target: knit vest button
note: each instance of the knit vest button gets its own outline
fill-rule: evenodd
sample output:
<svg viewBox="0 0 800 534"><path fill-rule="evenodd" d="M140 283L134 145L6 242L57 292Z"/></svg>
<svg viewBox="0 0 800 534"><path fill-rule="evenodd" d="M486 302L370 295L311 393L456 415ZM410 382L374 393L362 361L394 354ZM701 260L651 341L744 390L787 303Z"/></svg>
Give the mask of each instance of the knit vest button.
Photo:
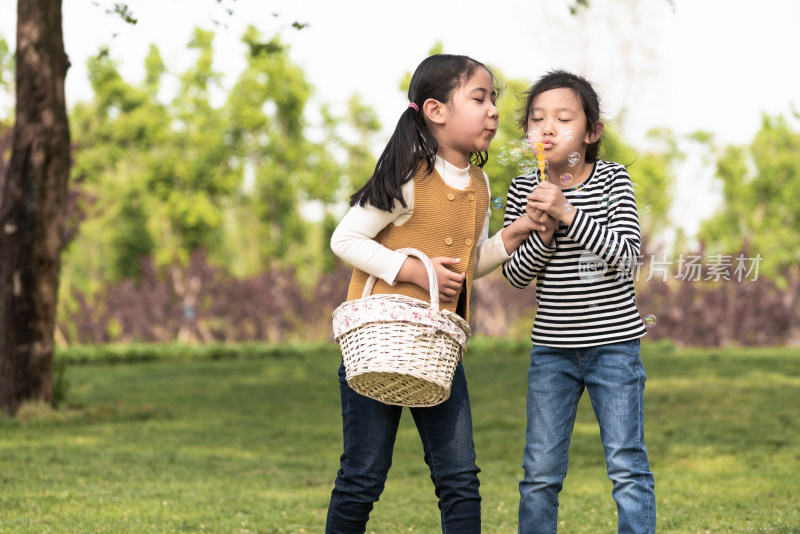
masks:
<svg viewBox="0 0 800 534"><path fill-rule="evenodd" d="M474 241L470 238L468 238L465 240L465 244L468 246L471 246L473 242Z"/></svg>
<svg viewBox="0 0 800 534"><path fill-rule="evenodd" d="M445 240L445 244L449 246L452 245L453 241L451 237L447 237Z"/></svg>
<svg viewBox="0 0 800 534"><path fill-rule="evenodd" d="M468 196L469 201L474 201L475 197L476 196L472 193L471 192Z"/></svg>
<svg viewBox="0 0 800 534"><path fill-rule="evenodd" d="M448 200L453 201L455 199L455 195L451 192L447 194L447 196Z"/></svg>

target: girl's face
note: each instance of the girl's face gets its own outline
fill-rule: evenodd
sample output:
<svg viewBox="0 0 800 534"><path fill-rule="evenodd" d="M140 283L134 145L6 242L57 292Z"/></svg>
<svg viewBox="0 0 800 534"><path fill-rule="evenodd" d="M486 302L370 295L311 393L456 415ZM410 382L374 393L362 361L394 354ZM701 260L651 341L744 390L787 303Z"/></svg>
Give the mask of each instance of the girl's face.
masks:
<svg viewBox="0 0 800 534"><path fill-rule="evenodd" d="M479 67L468 81L455 89L450 102L446 104L447 112L446 127L438 141L441 149L457 151L466 155L475 152L483 152L488 150L491 141L496 134L499 120L499 113L495 104L496 94L492 77L486 69Z"/></svg>
<svg viewBox="0 0 800 534"><path fill-rule="evenodd" d="M537 95L533 100L525 130L527 138L532 145L541 142L544 146L547 160L552 165L562 166L568 161L570 153L579 152L582 161L585 156L586 148L593 140L593 131L589 125L581 104L575 92L568 88L556 88Z"/></svg>

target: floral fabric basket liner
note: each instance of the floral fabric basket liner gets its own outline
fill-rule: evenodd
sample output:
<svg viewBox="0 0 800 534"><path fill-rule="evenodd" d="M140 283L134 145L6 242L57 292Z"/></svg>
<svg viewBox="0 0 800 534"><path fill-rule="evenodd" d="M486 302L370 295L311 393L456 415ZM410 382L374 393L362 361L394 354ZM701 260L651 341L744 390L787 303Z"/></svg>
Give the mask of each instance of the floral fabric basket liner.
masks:
<svg viewBox="0 0 800 534"><path fill-rule="evenodd" d="M361 298L343 303L333 313L334 338L341 346L348 384L356 392L384 403L405 406L432 406L443 402L448 398L455 368L462 357L467 340L471 334L469 326L459 315L439 308L438 283L433 265L425 254L415 249L405 248L397 251L419 258L425 266L428 273L431 303L401 295L387 294L370 295L377 278L369 276Z"/></svg>

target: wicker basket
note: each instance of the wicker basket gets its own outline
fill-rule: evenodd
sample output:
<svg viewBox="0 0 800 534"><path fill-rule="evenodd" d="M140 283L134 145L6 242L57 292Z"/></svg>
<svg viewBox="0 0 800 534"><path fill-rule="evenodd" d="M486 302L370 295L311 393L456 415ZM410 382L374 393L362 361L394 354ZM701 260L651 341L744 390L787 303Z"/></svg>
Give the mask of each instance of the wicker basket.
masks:
<svg viewBox="0 0 800 534"><path fill-rule="evenodd" d="M341 346L348 384L355 392L387 404L415 407L433 406L447 400L456 366L463 355L466 342L471 333L469 326L460 316L447 310L440 310L438 284L433 264L425 254L415 249L405 248L397 251L419 258L425 265L429 277L430 303L401 295L385 294L370 295L376 281L375 276L370 276L360 299L345 302L333 312L333 327L335 339Z"/></svg>

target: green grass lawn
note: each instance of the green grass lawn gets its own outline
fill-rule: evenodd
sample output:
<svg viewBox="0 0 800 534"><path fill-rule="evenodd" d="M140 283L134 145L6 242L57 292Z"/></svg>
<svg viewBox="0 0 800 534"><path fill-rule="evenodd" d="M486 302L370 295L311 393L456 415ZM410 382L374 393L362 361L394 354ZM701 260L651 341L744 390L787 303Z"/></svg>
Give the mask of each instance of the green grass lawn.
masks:
<svg viewBox="0 0 800 534"><path fill-rule="evenodd" d="M328 501L341 450L341 425L336 372L338 365L337 347L317 348L258 358L192 359L157 359L145 362L69 364L65 374L70 388L64 406L55 412L37 406L24 410L16 420L0 418L0 533L159 533L200 532L237 533L322 532ZM659 532L702 533L733 532L800 533L800 350L783 348L735 350L672 350L666 345L644 345L643 356L648 377L646 393L646 438L656 482ZM464 360L470 387L483 502L484 533L516 533L517 490L524 437L524 405L528 356L526 343L473 339ZM571 448L570 467L561 499L559 533L616 533L616 517L597 427L586 395L581 402ZM438 510L415 427L407 413L402 421L386 491L374 510L368 533L439 532Z"/></svg>

